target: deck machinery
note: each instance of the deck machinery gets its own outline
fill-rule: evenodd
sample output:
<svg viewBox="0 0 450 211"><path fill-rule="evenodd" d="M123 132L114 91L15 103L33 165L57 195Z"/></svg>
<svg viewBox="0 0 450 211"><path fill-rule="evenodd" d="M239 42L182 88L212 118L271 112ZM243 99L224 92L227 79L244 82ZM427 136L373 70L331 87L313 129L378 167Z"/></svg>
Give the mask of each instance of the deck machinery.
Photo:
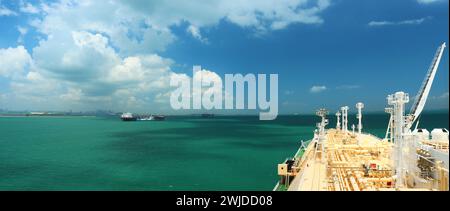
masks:
<svg viewBox="0 0 450 211"><path fill-rule="evenodd" d="M385 111L390 114L386 135L384 139L362 132L362 111L364 104L360 103L356 104L358 123L358 132L348 132L347 113L350 107L344 106L336 113L337 121L336 129L324 129L328 122L326 118L328 113L325 109L320 109L316 114L321 117L321 121L318 125L313 138L306 147L304 142L294 157L278 165L278 174L280 179L274 190L303 191L386 191L394 190L405 191L420 190L449 191L449 135L447 129L435 129L430 133L425 129L418 128L420 115L424 107L446 45L443 43L438 49L430 68L411 108L410 114L405 115L405 108L410 99L409 94L402 92L397 92L387 97L387 102L389 106ZM411 129L415 123L415 128Z"/></svg>

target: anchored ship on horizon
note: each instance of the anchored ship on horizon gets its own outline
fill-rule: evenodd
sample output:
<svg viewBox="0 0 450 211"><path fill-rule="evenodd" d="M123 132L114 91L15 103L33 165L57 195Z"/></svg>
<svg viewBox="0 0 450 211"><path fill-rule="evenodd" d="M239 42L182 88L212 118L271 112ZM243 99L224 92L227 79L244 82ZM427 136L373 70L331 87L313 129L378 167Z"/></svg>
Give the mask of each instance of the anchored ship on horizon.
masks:
<svg viewBox="0 0 450 211"><path fill-rule="evenodd" d="M127 113L123 113L120 118L123 120L121 121L161 121L165 120L165 116L161 115L135 115L129 112L125 112Z"/></svg>
<svg viewBox="0 0 450 211"><path fill-rule="evenodd" d="M328 122L327 117L329 113L326 109L319 109L315 114L321 118L314 133L313 139L308 142L302 142L300 148L293 157L278 165L278 174L280 179L273 191L389 191L394 190L405 191L416 190L449 191L449 133L447 129L441 128L432 130L431 134L425 129L419 128L419 118L424 108L441 59L446 46L444 42L438 49L412 107L409 115L405 115L405 106L410 100L409 94L401 91L386 97L389 107L384 110L390 115L386 135L384 139L363 132L362 117L363 102L356 104L358 125L352 125L352 132L348 128L348 106L343 106L336 114L337 123L336 128L326 129Z"/></svg>

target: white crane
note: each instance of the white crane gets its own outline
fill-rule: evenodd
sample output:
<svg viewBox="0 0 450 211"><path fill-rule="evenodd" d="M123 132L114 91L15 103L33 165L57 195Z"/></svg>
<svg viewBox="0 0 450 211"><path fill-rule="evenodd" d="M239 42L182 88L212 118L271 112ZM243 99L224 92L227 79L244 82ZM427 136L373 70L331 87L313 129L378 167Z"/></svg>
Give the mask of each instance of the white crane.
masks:
<svg viewBox="0 0 450 211"><path fill-rule="evenodd" d="M423 110L429 94L438 68L443 54L446 47L446 43L445 42L439 46L433 59L431 65L428 70L426 76L418 93L415 98L415 102L411 108L410 114L407 117L404 127L409 130L412 126L418 119ZM391 114L391 118L389 122L386 134L386 139L393 141L392 132L393 122L393 118L392 116L393 112L392 108L386 108L386 112ZM392 137L388 138L390 134ZM416 126L417 128L417 123Z"/></svg>
<svg viewBox="0 0 450 211"><path fill-rule="evenodd" d="M417 95L416 96L415 101L408 116L407 128L410 129L415 122L416 122L424 108L426 102L430 91L437 71L446 45L445 41L442 45L441 44L437 50L437 51L425 78L419 91Z"/></svg>

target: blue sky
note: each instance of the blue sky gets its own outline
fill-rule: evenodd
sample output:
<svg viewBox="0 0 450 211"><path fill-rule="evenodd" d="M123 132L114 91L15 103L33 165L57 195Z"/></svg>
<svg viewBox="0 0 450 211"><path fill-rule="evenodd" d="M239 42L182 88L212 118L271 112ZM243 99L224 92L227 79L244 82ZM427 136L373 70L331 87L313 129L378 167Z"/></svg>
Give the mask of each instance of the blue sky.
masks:
<svg viewBox="0 0 450 211"><path fill-rule="evenodd" d="M1 0L0 5L0 25L2 33L0 40L0 108L14 110L78 110L109 109L118 111L161 112L171 113L168 97L171 89L168 85L169 76L175 74L191 78L193 65L201 65L205 70L222 77L229 73L279 73L279 101L280 113L310 113L318 107L326 107L334 111L342 105L349 105L353 108L357 101L365 102L367 111L382 111L386 104L385 95L401 90L416 95L437 47L443 42L448 42L448 0L355 1L335 0L232 1L224 0L179 2L159 0L155 1L134 0L130 1L73 1L69 0L53 1L28 0L16 1ZM443 109L448 110L448 53L445 52L428 101L427 110Z"/></svg>

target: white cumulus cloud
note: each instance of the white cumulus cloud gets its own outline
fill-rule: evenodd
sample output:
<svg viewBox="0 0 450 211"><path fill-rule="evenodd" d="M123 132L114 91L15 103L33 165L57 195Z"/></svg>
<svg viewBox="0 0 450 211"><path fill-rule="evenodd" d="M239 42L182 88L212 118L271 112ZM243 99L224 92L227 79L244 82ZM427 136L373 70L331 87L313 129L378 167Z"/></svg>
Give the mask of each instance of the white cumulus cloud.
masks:
<svg viewBox="0 0 450 211"><path fill-rule="evenodd" d="M24 13L34 14L38 14L40 11L38 7L36 7L30 3L28 2L23 2L22 0L20 7L20 11Z"/></svg>
<svg viewBox="0 0 450 211"><path fill-rule="evenodd" d="M14 11L6 7L2 6L0 6L0 16L17 16L17 13Z"/></svg>
<svg viewBox="0 0 450 211"><path fill-rule="evenodd" d="M18 26L17 29L19 32L19 36L17 41L19 44L23 44L24 42L24 38L28 32L28 28L20 26Z"/></svg>
<svg viewBox="0 0 450 211"><path fill-rule="evenodd" d="M24 47L25 46L19 46L15 48L0 49L0 76L8 77L12 77L22 75L26 73L30 66L32 61L31 57L28 52Z"/></svg>
<svg viewBox="0 0 450 211"><path fill-rule="evenodd" d="M200 31L199 28L193 25L190 25L187 29L188 32L195 38L204 43L207 43L208 41L207 39L202 36Z"/></svg>
<svg viewBox="0 0 450 211"><path fill-rule="evenodd" d="M313 86L310 88L310 92L313 93L319 93L327 90L327 87L325 86L319 85L315 85L317 86Z"/></svg>

